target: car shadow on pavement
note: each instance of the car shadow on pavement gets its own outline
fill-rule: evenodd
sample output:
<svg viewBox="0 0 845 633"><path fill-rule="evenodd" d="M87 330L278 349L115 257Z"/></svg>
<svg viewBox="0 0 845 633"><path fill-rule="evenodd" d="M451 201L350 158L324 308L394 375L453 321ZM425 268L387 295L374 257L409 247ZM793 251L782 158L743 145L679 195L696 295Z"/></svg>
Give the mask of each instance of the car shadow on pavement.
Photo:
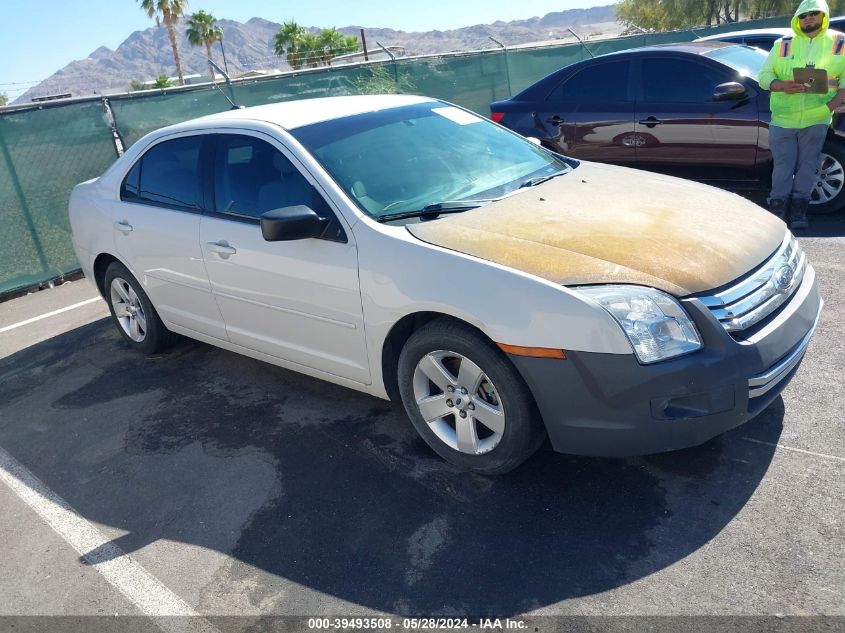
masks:
<svg viewBox="0 0 845 633"><path fill-rule="evenodd" d="M251 587L249 600L285 611L281 598L300 586L372 609L408 615L514 614L625 585L680 561L716 536L744 506L768 470L785 412L780 397L753 422L694 449L628 460L585 458L556 454L546 447L513 474L493 479L460 472L443 463L418 439L400 406L199 343L185 341L161 356L145 358L124 347L108 320L101 320L0 360L0 445L87 519L100 525L124 552L133 552L152 573L162 573L145 546L167 539L227 553L233 561L205 585L199 595L216 595L233 583ZM193 555L171 548L167 567L190 568ZM82 557L87 564L101 562L109 553L101 548Z"/></svg>

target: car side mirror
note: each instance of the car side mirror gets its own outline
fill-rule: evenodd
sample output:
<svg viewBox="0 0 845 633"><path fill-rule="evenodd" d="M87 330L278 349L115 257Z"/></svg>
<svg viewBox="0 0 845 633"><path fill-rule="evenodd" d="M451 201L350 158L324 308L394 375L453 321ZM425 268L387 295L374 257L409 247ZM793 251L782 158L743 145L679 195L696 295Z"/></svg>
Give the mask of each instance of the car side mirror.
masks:
<svg viewBox="0 0 845 633"><path fill-rule="evenodd" d="M713 97L714 101L737 101L747 97L747 92L745 86L738 82L728 82L716 86L714 90Z"/></svg>
<svg viewBox="0 0 845 633"><path fill-rule="evenodd" d="M268 211L260 216L260 224L263 238L267 241L289 241L321 237L329 223L328 219L319 217L315 211L304 205L296 205Z"/></svg>

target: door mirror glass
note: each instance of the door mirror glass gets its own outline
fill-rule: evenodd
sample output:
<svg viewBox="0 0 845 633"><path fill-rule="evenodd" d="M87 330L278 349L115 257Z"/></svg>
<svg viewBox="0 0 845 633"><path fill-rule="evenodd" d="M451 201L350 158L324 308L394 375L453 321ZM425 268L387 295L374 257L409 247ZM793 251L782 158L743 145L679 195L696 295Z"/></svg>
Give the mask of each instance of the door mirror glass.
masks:
<svg viewBox="0 0 845 633"><path fill-rule="evenodd" d="M745 88L741 83L735 82L728 82L717 85L714 90L713 99L717 101L731 101L743 99L747 97L747 92Z"/></svg>
<svg viewBox="0 0 845 633"><path fill-rule="evenodd" d="M260 216L260 224L263 238L267 241L289 241L321 237L329 223L328 219L319 217L315 211L304 205L297 205L268 211Z"/></svg>

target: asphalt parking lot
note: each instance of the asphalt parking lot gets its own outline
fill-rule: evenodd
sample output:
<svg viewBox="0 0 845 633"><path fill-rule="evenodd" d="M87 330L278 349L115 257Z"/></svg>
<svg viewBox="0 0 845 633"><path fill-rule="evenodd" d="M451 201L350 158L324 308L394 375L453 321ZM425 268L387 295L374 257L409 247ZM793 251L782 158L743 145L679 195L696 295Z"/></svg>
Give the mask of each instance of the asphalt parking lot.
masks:
<svg viewBox="0 0 845 633"><path fill-rule="evenodd" d="M266 630L257 616L286 616L272 623L288 630L309 629L306 617L391 617L397 631L404 616L471 617L470 629L485 630L478 617L508 618L540 632L574 625L559 616L774 616L757 622L765 630L842 630L845 626L845 551L842 525L845 514L845 388L845 217L817 219L801 242L817 272L826 307L803 367L782 395L755 420L696 449L626 460L571 457L544 449L516 473L495 479L457 472L439 460L416 436L400 406L188 340L160 356L143 357L125 348L92 287L85 280L0 303L0 617L0 628L20 630L57 622L86 631L114 618L56 620L7 616L208 616L154 622L165 630ZM143 627L144 620L123 619L122 628ZM716 621L735 629L752 620ZM579 621L585 630L598 630L593 620ZM215 616L244 616L243 620L216 620Z"/></svg>

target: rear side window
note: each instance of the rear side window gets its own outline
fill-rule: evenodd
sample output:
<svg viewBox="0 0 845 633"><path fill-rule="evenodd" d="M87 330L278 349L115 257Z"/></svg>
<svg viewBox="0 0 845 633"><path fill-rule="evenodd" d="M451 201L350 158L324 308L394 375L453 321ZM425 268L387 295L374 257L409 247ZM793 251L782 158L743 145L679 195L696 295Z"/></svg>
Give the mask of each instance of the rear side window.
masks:
<svg viewBox="0 0 845 633"><path fill-rule="evenodd" d="M149 149L130 171L123 183L121 190L121 199L128 201L139 202L172 208L187 210L200 210L202 206L202 190L200 180L199 162L202 137L192 136L163 142Z"/></svg>
<svg viewBox="0 0 845 633"><path fill-rule="evenodd" d="M631 101L628 90L630 62L625 60L596 64L580 70L562 82L549 96L547 100L552 102L607 103Z"/></svg>

